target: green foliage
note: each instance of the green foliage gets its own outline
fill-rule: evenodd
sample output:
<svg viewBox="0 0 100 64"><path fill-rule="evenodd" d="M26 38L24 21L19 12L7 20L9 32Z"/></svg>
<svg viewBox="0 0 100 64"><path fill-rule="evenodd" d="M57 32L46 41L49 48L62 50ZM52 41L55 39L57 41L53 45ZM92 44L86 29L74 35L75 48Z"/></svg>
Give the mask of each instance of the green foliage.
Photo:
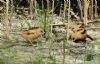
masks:
<svg viewBox="0 0 100 64"><path fill-rule="evenodd" d="M0 17L0 23L4 18L1 14Z"/></svg>
<svg viewBox="0 0 100 64"><path fill-rule="evenodd" d="M41 56L37 56L33 62L33 64L44 64L43 58Z"/></svg>
<svg viewBox="0 0 100 64"><path fill-rule="evenodd" d="M87 54L86 57L86 61L89 61L93 60L93 54Z"/></svg>
<svg viewBox="0 0 100 64"><path fill-rule="evenodd" d="M54 55L49 57L49 61L48 64L56 64L56 59Z"/></svg>
<svg viewBox="0 0 100 64"><path fill-rule="evenodd" d="M49 23L49 17L46 16L46 12L44 12L44 16L42 16L41 23L42 28L43 27L45 32L44 37L44 38L48 39L50 30Z"/></svg>
<svg viewBox="0 0 100 64"><path fill-rule="evenodd" d="M25 23L26 23L28 27L32 27L32 21L30 20L26 20Z"/></svg>
<svg viewBox="0 0 100 64"><path fill-rule="evenodd" d="M0 58L0 64L5 64L4 60Z"/></svg>

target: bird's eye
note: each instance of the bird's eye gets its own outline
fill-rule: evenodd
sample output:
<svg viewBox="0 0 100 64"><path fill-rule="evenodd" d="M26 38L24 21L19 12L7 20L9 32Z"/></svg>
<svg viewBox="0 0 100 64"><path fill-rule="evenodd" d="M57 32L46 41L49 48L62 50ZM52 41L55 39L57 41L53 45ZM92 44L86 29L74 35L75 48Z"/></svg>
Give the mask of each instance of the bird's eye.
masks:
<svg viewBox="0 0 100 64"><path fill-rule="evenodd" d="M40 32L43 33L42 29Z"/></svg>

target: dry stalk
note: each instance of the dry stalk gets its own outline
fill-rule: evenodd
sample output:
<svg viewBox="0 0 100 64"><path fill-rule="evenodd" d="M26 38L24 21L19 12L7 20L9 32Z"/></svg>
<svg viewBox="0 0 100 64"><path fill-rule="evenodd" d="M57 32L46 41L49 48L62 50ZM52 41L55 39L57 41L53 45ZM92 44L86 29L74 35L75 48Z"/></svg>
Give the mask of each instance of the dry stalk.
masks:
<svg viewBox="0 0 100 64"><path fill-rule="evenodd" d="M9 34L10 30L9 25L9 19L8 14L9 16L8 12L9 14L8 10L9 12L9 0L6 0L6 11L5 18L5 22L6 32L5 32L7 40L10 40L10 35Z"/></svg>
<svg viewBox="0 0 100 64"><path fill-rule="evenodd" d="M93 0L89 0L91 1L91 21L93 21L93 6L94 8L93 3L94 1Z"/></svg>
<svg viewBox="0 0 100 64"><path fill-rule="evenodd" d="M49 0L45 0L47 1L47 12L49 12L49 4L50 6Z"/></svg>
<svg viewBox="0 0 100 64"><path fill-rule="evenodd" d="M93 0L90 0L90 3L88 9L88 19L92 21L93 21Z"/></svg>
<svg viewBox="0 0 100 64"><path fill-rule="evenodd" d="M71 19L70 20L70 15L71 11L70 13L71 9L71 1L69 0L68 8L69 6L68 11L68 18L67 29L67 43L68 41L68 35L69 37L68 32L69 26Z"/></svg>
<svg viewBox="0 0 100 64"><path fill-rule="evenodd" d="M0 1L0 2L5 3L7 3L5 1L1 0Z"/></svg>
<svg viewBox="0 0 100 64"><path fill-rule="evenodd" d="M14 27L11 27L11 20L13 16L14 10L14 4L13 6L14 3L13 2L15 1L11 0L10 6L9 10L10 8L9 19L9 24L10 24L9 28L12 29Z"/></svg>
<svg viewBox="0 0 100 64"><path fill-rule="evenodd" d="M44 10L44 1L42 0L42 10Z"/></svg>
<svg viewBox="0 0 100 64"><path fill-rule="evenodd" d="M30 0L30 8L29 6L30 12L30 16L32 20L33 17L33 0Z"/></svg>
<svg viewBox="0 0 100 64"><path fill-rule="evenodd" d="M62 14L62 5L61 3L60 10L59 16L63 15Z"/></svg>
<svg viewBox="0 0 100 64"><path fill-rule="evenodd" d="M36 18L37 10L37 2L38 1L34 0L34 6L35 10L34 15L34 20Z"/></svg>
<svg viewBox="0 0 100 64"><path fill-rule="evenodd" d="M90 2L89 0L84 0L84 24L87 25L87 24L88 18L87 20L88 14L88 10Z"/></svg>
<svg viewBox="0 0 100 64"><path fill-rule="evenodd" d="M66 40L66 36L64 36L63 47L63 57L62 61L63 59L63 64L65 64L65 46ZM64 20L65 18L66 12L65 14L66 10L66 1L64 0Z"/></svg>
<svg viewBox="0 0 100 64"><path fill-rule="evenodd" d="M64 0L64 20L66 15L66 11L67 5L66 0Z"/></svg>
<svg viewBox="0 0 100 64"><path fill-rule="evenodd" d="M78 5L80 9L80 15L81 13L80 19L83 20L83 1L77 0Z"/></svg>
<svg viewBox="0 0 100 64"><path fill-rule="evenodd" d="M52 14L53 16L54 6L54 0L52 0Z"/></svg>
<svg viewBox="0 0 100 64"><path fill-rule="evenodd" d="M95 18L99 17L98 16L97 9L97 1L95 0Z"/></svg>
<svg viewBox="0 0 100 64"><path fill-rule="evenodd" d="M66 44L68 41L67 40L67 36L64 36L63 49L63 64L65 64L66 55L65 50ZM66 13L65 13L67 9L66 8L68 3L69 5L68 6L70 10L70 0L68 1L64 0L64 19L65 21L65 17ZM69 18L70 11L68 9L68 16ZM68 30L65 35L67 34L68 36Z"/></svg>
<svg viewBox="0 0 100 64"><path fill-rule="evenodd" d="M68 19L67 30L67 42L68 44L68 40L69 32L68 32L70 21L71 21L70 16L71 5L71 1L69 0L68 8L69 6L68 11Z"/></svg>

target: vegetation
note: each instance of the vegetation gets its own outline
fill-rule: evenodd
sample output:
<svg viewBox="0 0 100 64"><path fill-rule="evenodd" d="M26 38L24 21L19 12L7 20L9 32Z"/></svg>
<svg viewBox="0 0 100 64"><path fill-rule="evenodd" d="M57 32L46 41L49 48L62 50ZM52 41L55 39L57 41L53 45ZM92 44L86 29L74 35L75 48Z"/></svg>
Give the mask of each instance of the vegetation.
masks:
<svg viewBox="0 0 100 64"><path fill-rule="evenodd" d="M82 0L84 1L78 0L34 0L1 0L3 1L0 0L0 64L98 64L100 63L99 58L100 54L100 43L99 45L100 39L99 41L100 35L99 33L100 29L100 15L100 4L97 3L100 1L96 0ZM93 38L94 40L95 41L91 41L87 40L84 44L84 42L76 43L72 41L69 40L69 36L71 35L73 28L75 28L76 24L81 22L84 23L86 29ZM29 41L27 42L25 38L21 37L22 36L18 34L19 32L24 33L30 36L30 38L32 37L32 41ZM39 31L32 30L33 27L39 27L44 30L45 33L44 34L40 34ZM37 38L33 38L33 37L37 36ZM44 32L40 30L41 33ZM26 43L31 43L32 44L28 44ZM27 35L27 39L29 38ZM38 36L39 33L40 35Z"/></svg>

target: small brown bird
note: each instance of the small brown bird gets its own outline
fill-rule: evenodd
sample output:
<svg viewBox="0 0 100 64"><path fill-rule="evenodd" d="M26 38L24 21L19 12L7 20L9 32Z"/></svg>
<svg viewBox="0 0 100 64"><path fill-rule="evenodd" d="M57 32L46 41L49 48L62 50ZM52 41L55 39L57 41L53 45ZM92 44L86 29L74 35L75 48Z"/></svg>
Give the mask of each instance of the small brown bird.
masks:
<svg viewBox="0 0 100 64"><path fill-rule="evenodd" d="M80 24L76 26L75 31L72 31L74 32L70 35L69 39L70 39L77 43L77 42L82 41L86 41L87 37L88 38L92 40L94 39L89 35L88 36L87 31L82 23L80 26Z"/></svg>
<svg viewBox="0 0 100 64"><path fill-rule="evenodd" d="M26 41L31 41L35 39L36 39L41 36L45 33L43 29L39 27L32 27L27 30L21 31L23 32L18 32L18 34L22 36Z"/></svg>
<svg viewBox="0 0 100 64"><path fill-rule="evenodd" d="M71 34L70 39L71 39L75 42L78 43L76 42L82 41L86 41L87 37L88 38L92 40L94 39L89 35L87 34L86 30L82 29L81 30L74 32Z"/></svg>

